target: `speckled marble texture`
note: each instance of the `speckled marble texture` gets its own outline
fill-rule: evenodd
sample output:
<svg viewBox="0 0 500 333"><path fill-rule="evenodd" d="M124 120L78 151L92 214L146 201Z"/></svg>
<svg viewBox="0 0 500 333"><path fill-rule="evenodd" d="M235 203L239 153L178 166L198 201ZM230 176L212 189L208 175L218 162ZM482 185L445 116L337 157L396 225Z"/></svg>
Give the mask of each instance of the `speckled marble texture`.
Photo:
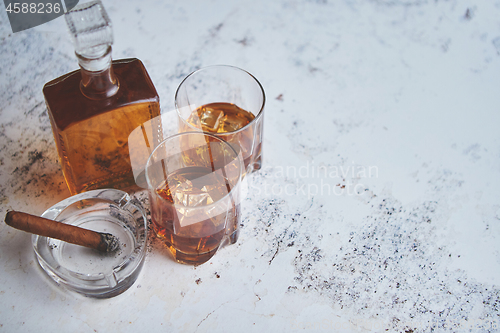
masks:
<svg viewBox="0 0 500 333"><path fill-rule="evenodd" d="M52 283L35 261L29 235L0 224L0 332L34 332L57 329L62 332L230 332L325 332L500 332L500 74L500 0L372 0L132 1L104 0L115 31L114 58L137 57L144 62L158 90L164 110L171 110L176 87L190 71L211 64L231 64L248 70L260 80L267 94L263 170L247 177L240 240L236 245L224 248L209 262L197 267L175 264L161 244L152 239L142 274L134 286L124 294L108 300L89 299L70 293ZM0 17L0 218L9 208L38 214L69 195L61 173L41 89L44 83L78 67L63 18L12 35L3 6ZM136 194L147 205L145 193Z"/></svg>

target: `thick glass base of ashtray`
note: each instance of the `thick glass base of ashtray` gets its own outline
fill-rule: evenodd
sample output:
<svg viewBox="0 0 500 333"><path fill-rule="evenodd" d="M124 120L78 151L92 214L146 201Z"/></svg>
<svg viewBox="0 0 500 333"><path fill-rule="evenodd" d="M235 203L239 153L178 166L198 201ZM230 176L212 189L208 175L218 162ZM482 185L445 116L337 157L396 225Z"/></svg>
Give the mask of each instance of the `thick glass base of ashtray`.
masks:
<svg viewBox="0 0 500 333"><path fill-rule="evenodd" d="M38 261L46 273L59 284L63 285L72 290L87 296L99 298L106 298L115 296L126 290L136 281L144 262L147 238L147 220L141 204L122 191L111 189L85 192L71 197L55 205L42 214L42 217L100 232L104 232L112 234L118 238L120 243L119 247L115 252L105 253L84 247L63 242L59 240L36 235L32 237L33 245Z"/></svg>

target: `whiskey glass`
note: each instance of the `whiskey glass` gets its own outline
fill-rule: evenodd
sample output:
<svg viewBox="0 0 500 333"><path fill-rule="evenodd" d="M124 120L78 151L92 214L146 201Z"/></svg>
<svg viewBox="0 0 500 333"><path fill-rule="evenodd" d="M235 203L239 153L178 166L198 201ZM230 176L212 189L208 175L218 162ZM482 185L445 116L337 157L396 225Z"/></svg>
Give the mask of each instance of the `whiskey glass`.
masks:
<svg viewBox="0 0 500 333"><path fill-rule="evenodd" d="M225 141L211 134L202 132L184 132L169 137L161 142L152 152L147 162L145 170L151 209L152 226L157 237L165 243L177 262L189 264L201 264L209 260L221 246L236 243L239 234L240 214L240 187L243 165L241 154Z"/></svg>
<svg viewBox="0 0 500 333"><path fill-rule="evenodd" d="M265 93L263 87L255 77L246 71L236 67L224 65L214 65L197 70L188 75L180 84L175 95L175 104L179 119L179 132L194 131L202 131L211 133L230 143L237 152L241 152L244 162L244 175L260 169L262 162L263 120L265 101Z"/></svg>

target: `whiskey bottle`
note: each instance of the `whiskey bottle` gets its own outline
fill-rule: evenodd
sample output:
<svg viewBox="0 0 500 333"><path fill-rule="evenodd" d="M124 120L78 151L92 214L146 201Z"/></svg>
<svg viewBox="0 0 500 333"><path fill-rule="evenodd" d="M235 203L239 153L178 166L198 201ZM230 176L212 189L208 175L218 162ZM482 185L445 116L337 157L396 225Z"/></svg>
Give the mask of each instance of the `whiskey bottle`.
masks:
<svg viewBox="0 0 500 333"><path fill-rule="evenodd" d="M76 55L81 68L48 82L43 88L45 98L60 161L65 179L71 194L102 188L134 189L135 183L128 148L128 136L137 127L160 114L159 97L153 84L142 62L136 58L112 61L111 54L113 39L111 23L100 0L79 5L64 15L74 42Z"/></svg>

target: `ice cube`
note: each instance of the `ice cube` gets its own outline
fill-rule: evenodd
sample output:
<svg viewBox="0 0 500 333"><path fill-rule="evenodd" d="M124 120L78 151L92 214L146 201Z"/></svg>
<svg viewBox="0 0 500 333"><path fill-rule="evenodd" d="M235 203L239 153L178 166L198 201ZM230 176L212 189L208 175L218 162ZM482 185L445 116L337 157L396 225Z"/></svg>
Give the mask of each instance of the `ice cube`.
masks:
<svg viewBox="0 0 500 333"><path fill-rule="evenodd" d="M220 187L225 184L223 179L217 179L215 174L210 174L190 180L180 175L176 175L169 178L169 187L173 197L174 203L178 204L182 207L195 207L203 205L208 205L219 199L221 197L220 193Z"/></svg>
<svg viewBox="0 0 500 333"><path fill-rule="evenodd" d="M227 112L221 120L220 123L218 132L232 132L238 130L242 128L251 122L255 117L252 113L242 109L234 105L237 111L233 110L233 112Z"/></svg>
<svg viewBox="0 0 500 333"><path fill-rule="evenodd" d="M208 197L207 198L206 203L209 204L213 203L214 201L207 188L207 186L204 186L201 190L205 193L206 193Z"/></svg>
<svg viewBox="0 0 500 333"><path fill-rule="evenodd" d="M179 223L179 227L184 227L209 220L224 213L226 209L223 203L217 203L216 205L210 206L213 203L220 200L226 196L228 192L228 185L220 169L216 171L196 178L188 179L179 175L175 175L169 179L169 183L178 217Z"/></svg>
<svg viewBox="0 0 500 333"><path fill-rule="evenodd" d="M221 110L214 109L209 107L204 107L199 111L199 115L202 126L202 128L206 131L213 132L217 132L217 131L219 127L220 120L224 117L224 112Z"/></svg>
<svg viewBox="0 0 500 333"><path fill-rule="evenodd" d="M209 194L205 191L200 190L192 188L192 184L189 180L185 183L181 184L175 189L174 196L175 203L187 207L194 207L208 204L213 202ZM189 186L188 182L191 184Z"/></svg>
<svg viewBox="0 0 500 333"><path fill-rule="evenodd" d="M222 174L222 170L219 169L211 174L212 180L211 182L203 186L202 190L209 194L211 202L215 202L221 199L228 194L227 181Z"/></svg>
<svg viewBox="0 0 500 333"><path fill-rule="evenodd" d="M234 115L227 114L222 117L220 126L219 127L219 132L232 132L237 130L243 127L247 124L248 124L248 120L244 119L245 118L238 117Z"/></svg>

